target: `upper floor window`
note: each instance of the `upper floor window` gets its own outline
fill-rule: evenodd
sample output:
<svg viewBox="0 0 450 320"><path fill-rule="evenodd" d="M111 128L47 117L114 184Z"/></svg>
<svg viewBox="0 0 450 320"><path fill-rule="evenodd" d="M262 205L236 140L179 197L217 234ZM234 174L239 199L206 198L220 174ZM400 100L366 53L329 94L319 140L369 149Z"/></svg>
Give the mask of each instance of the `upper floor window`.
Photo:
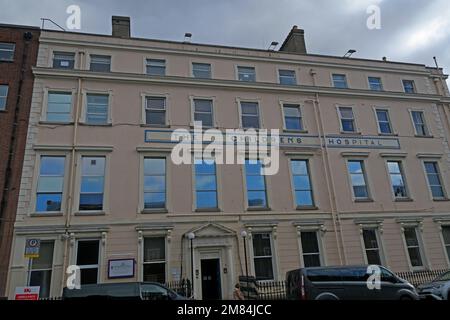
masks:
<svg viewBox="0 0 450 320"><path fill-rule="evenodd" d="M82 156L81 180L80 193L79 210L103 210L104 194L105 163L106 161L105 157L92 157Z"/></svg>
<svg viewBox="0 0 450 320"><path fill-rule="evenodd" d="M260 128L259 111L259 106L257 102L240 102L241 112L241 123L243 128Z"/></svg>
<svg viewBox="0 0 450 320"><path fill-rule="evenodd" d="M296 74L294 70L279 70L279 83L283 85L296 85L297 83L296 78Z"/></svg>
<svg viewBox="0 0 450 320"><path fill-rule="evenodd" d="M90 71L101 72L110 72L111 70L111 56L99 55L91 55L90 58Z"/></svg>
<svg viewBox="0 0 450 320"><path fill-rule="evenodd" d="M146 97L146 104L145 108L146 118L146 124L153 125L166 125L166 97Z"/></svg>
<svg viewBox="0 0 450 320"><path fill-rule="evenodd" d="M36 212L48 212L50 211L57 212L61 211L61 206L63 193L65 166L65 156L41 156L40 161L40 168L37 186L36 201Z"/></svg>
<svg viewBox="0 0 450 320"><path fill-rule="evenodd" d="M109 104L109 94L91 94L90 92L87 96L86 119L86 124L99 125L108 124Z"/></svg>
<svg viewBox="0 0 450 320"><path fill-rule="evenodd" d="M389 111L385 109L376 109L376 113L378 126L379 132L382 134L392 134L393 132L392 127L390 122Z"/></svg>
<svg viewBox="0 0 450 320"><path fill-rule="evenodd" d="M146 62L146 73L149 75L164 76L166 73L166 61L162 59L147 59Z"/></svg>
<svg viewBox="0 0 450 320"><path fill-rule="evenodd" d="M261 174L262 165L261 161L257 160L252 160L246 159L245 162L246 186L247 188L247 204L249 208L266 208L267 206L266 184L265 180L265 176Z"/></svg>
<svg viewBox="0 0 450 320"><path fill-rule="evenodd" d="M0 110L5 110L6 108L7 99L8 93L8 89L9 89L8 85L0 85Z"/></svg>
<svg viewBox="0 0 450 320"><path fill-rule="evenodd" d="M391 182L392 190L395 197L396 198L407 198L408 194L406 186L405 181L402 165L400 161L388 161L387 164Z"/></svg>
<svg viewBox="0 0 450 320"><path fill-rule="evenodd" d="M297 207L310 207L314 205L313 200L312 188L310 178L308 162L307 160L291 160L291 169L293 177L293 181L295 196L296 203Z"/></svg>
<svg viewBox="0 0 450 320"><path fill-rule="evenodd" d="M340 119L341 127L341 131L344 132L356 132L356 129L354 116L352 107L339 107L338 110Z"/></svg>
<svg viewBox="0 0 450 320"><path fill-rule="evenodd" d="M348 88L347 80L346 75L342 74L333 74L332 77L333 82L333 86L336 88Z"/></svg>
<svg viewBox="0 0 450 320"><path fill-rule="evenodd" d="M383 89L382 82L380 77L368 77L369 86L370 90L375 91L382 91Z"/></svg>
<svg viewBox="0 0 450 320"><path fill-rule="evenodd" d="M144 249L143 272L143 281L150 282L166 283L166 241L165 237L146 237L144 240Z"/></svg>
<svg viewBox="0 0 450 320"><path fill-rule="evenodd" d="M193 75L195 78L210 79L211 77L211 64L203 63L192 63L192 69Z"/></svg>
<svg viewBox="0 0 450 320"><path fill-rule="evenodd" d="M447 254L448 259L450 259L450 226L448 225L444 226L442 226L442 233L444 244Z"/></svg>
<svg viewBox="0 0 450 320"><path fill-rule="evenodd" d="M380 245L379 245L377 229L373 228L366 228L368 229L363 229L362 233L364 246L367 262L370 265L380 265L382 264L380 251Z"/></svg>
<svg viewBox="0 0 450 320"><path fill-rule="evenodd" d="M241 81L251 82L255 82L256 80L255 68L253 67L249 67L239 66L237 67L238 75L238 80Z"/></svg>
<svg viewBox="0 0 450 320"><path fill-rule="evenodd" d="M196 209L215 209L218 207L217 200L217 188L216 171L216 167L215 163L213 159L195 159L195 172L196 204Z"/></svg>
<svg viewBox="0 0 450 320"><path fill-rule="evenodd" d="M422 111L411 111L411 115L413 122L415 130L416 135L419 136L428 136L429 134L427 126L425 121L424 112Z"/></svg>
<svg viewBox="0 0 450 320"><path fill-rule="evenodd" d="M50 296L51 280L52 276L54 247L54 241L40 241L39 256L38 258L31 259L31 270L29 270L29 277L28 286L36 286L40 287L39 292L39 298L47 298Z"/></svg>
<svg viewBox="0 0 450 320"><path fill-rule="evenodd" d="M402 80L403 85L405 94L406 93L416 93L415 84L413 80Z"/></svg>
<svg viewBox="0 0 450 320"><path fill-rule="evenodd" d="M53 68L64 69L74 69L75 59L75 55L74 53L62 52L54 52L53 55Z"/></svg>
<svg viewBox="0 0 450 320"><path fill-rule="evenodd" d="M445 198L444 190L442 184L442 182L439 170L438 163L435 161L425 161L424 164L428 182L430 190L432 194L433 199L441 199Z"/></svg>
<svg viewBox="0 0 450 320"><path fill-rule="evenodd" d="M212 127L213 125L213 101L209 99L195 99L193 100L194 108L194 121L200 121L202 122L202 126L207 127Z"/></svg>
<svg viewBox="0 0 450 320"><path fill-rule="evenodd" d="M72 92L48 92L48 99L46 119L47 121L56 122L67 122L71 121L72 97Z"/></svg>
<svg viewBox="0 0 450 320"><path fill-rule="evenodd" d="M76 261L76 265L80 267L80 285L91 284L96 284L99 280L100 240L78 240L77 242Z"/></svg>
<svg viewBox="0 0 450 320"><path fill-rule="evenodd" d="M166 158L153 158L145 157L144 160L144 209L166 209Z"/></svg>
<svg viewBox="0 0 450 320"><path fill-rule="evenodd" d="M300 236L301 240L302 252L304 267L316 267L321 266L321 255L319 243L318 238L318 231L302 231Z"/></svg>
<svg viewBox="0 0 450 320"><path fill-rule="evenodd" d="M304 130L300 106L299 105L289 104L283 104L283 109L284 119L285 129L290 130L300 131Z"/></svg>
<svg viewBox="0 0 450 320"><path fill-rule="evenodd" d="M14 59L15 44L13 43L8 43L0 42L0 61L13 61Z"/></svg>
<svg viewBox="0 0 450 320"><path fill-rule="evenodd" d="M273 267L272 244L272 239L270 233L257 233L252 235L253 247L254 264L255 274L256 280L272 280L274 277Z"/></svg>
<svg viewBox="0 0 450 320"><path fill-rule="evenodd" d="M369 194L368 189L366 181L366 176L364 166L364 162L361 160L349 160L347 163L348 170L350 177L351 182L353 191L353 195L355 199L369 199Z"/></svg>

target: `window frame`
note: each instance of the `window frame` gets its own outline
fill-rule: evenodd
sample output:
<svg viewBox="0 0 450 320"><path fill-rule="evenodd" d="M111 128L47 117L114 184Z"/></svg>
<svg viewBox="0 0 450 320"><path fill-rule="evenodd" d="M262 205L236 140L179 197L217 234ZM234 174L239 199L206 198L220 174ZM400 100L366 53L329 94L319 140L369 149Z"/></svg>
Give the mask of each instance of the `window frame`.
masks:
<svg viewBox="0 0 450 320"><path fill-rule="evenodd" d="M397 134L392 123L392 121L390 111L390 107L380 106L374 106L373 108L375 119L376 122L378 135L389 136L393 136L397 135ZM381 131L380 122L378 116L378 111L383 111L387 113L388 121L391 133L384 133Z"/></svg>
<svg viewBox="0 0 450 320"><path fill-rule="evenodd" d="M320 229L316 228L299 228L298 232L299 234L298 236L300 260L300 265L301 267L305 267L305 255L318 255L319 257L320 266L322 267L326 265L324 256L322 238L321 240L322 234L321 236L322 231ZM303 249L303 244L301 236L302 233L307 233L307 232L311 233L311 232L315 234L318 249L318 253L305 253Z"/></svg>
<svg viewBox="0 0 450 320"><path fill-rule="evenodd" d="M439 229L440 229L440 238L443 248L444 252L444 256L446 257L447 264L450 268L450 242L448 243L445 242L444 233L444 228L449 229L449 234L450 232L450 223L448 222L441 221L437 221Z"/></svg>
<svg viewBox="0 0 450 320"><path fill-rule="evenodd" d="M74 122L74 110L76 106L75 102L76 100L76 89L74 88L66 88L68 89L60 88L55 88L45 87L44 89L44 93L41 111L40 123L45 123L68 124L73 124ZM48 108L49 94L52 93L70 93L71 95L71 105L70 116L69 121L59 121L61 122L55 121L51 121L47 120Z"/></svg>
<svg viewBox="0 0 450 320"><path fill-rule="evenodd" d="M343 105L337 104L336 107L337 114L338 116L340 131L341 134L360 134L360 132L356 118L355 110L355 106L353 105ZM340 109L343 108L349 108L352 110L353 120L354 131L345 131L343 127L342 119Z"/></svg>
<svg viewBox="0 0 450 320"><path fill-rule="evenodd" d="M415 137L423 137L427 138L432 137L432 134L429 126L428 123L425 110L421 109L415 109L411 108L410 110L409 108L409 113L413 128ZM422 125L423 125L425 130L425 134L423 135L418 133L417 131L416 124L414 120L413 113L416 112L420 112L422 115L422 121L423 121Z"/></svg>
<svg viewBox="0 0 450 320"><path fill-rule="evenodd" d="M297 72L295 69L295 68L290 69L282 67L277 67L278 84L283 85L290 86L294 86L298 85ZM294 73L294 83L290 84L285 84L281 83L281 79L282 77L280 73L283 71L290 71Z"/></svg>
<svg viewBox="0 0 450 320"><path fill-rule="evenodd" d="M142 182L143 180L142 189L142 195L141 193L142 201L142 213L155 212L167 211L168 188L167 185L168 181L167 176L167 172L168 164L167 157L165 156L144 155L142 161ZM145 176L146 178L145 171L145 160L147 159L154 159L163 160L164 162L164 183L165 187L164 192L164 207L146 208L145 207ZM159 193L163 193L161 192L156 192ZM151 176L155 176L157 175L153 175Z"/></svg>
<svg viewBox="0 0 450 320"><path fill-rule="evenodd" d="M191 61L190 65L191 67L190 73L191 77L195 78L196 79L206 80L209 79L213 79L213 68L212 63L207 62ZM196 77L195 74L195 70L194 65L209 65L209 77Z"/></svg>
<svg viewBox="0 0 450 320"><path fill-rule="evenodd" d="M352 157L350 157L345 159L346 169L352 196L353 203L354 202L364 202L368 201L369 202L373 201L373 199L370 186L369 186L367 169L366 162L364 158ZM348 165L349 165L349 162L359 162L361 165L362 173L364 180L366 190L367 194L367 197L357 197L355 194L352 178L352 174L350 173Z"/></svg>
<svg viewBox="0 0 450 320"><path fill-rule="evenodd" d="M380 224L377 223L373 224L361 224L360 227L360 232L361 244L363 251L364 264L369 264L367 253L367 251L373 249L371 248L367 248L365 244L364 237L364 233L362 233L366 230L372 230L374 231L377 243L377 249L380 262L382 266L386 266L387 264L385 254L385 250L383 241L381 235L381 229Z"/></svg>
<svg viewBox="0 0 450 320"><path fill-rule="evenodd" d="M216 97L214 96L199 96L189 95L189 100L191 108L191 121L190 126L194 128L195 116L195 100L206 100L211 102L211 126L207 126L203 125L203 128L209 128L207 129L213 128L217 128L218 124L216 120L216 111L215 113L216 105Z"/></svg>
<svg viewBox="0 0 450 320"><path fill-rule="evenodd" d="M258 82L258 80L256 70L256 66L254 65L244 65L238 64L236 65L235 66L235 70L236 80L240 82L249 83L253 83ZM240 80L240 73L239 68L252 68L254 71L254 81Z"/></svg>
<svg viewBox="0 0 450 320"><path fill-rule="evenodd" d="M403 78L401 80L402 85L403 93L410 94L415 94L417 93L417 89L416 85L415 80L411 79L407 79ZM405 89L405 81L411 81L413 90L413 92L407 92Z"/></svg>
<svg viewBox="0 0 450 320"><path fill-rule="evenodd" d="M81 270L84 269L94 269L94 266L96 266L97 270L97 284L99 284L102 278L103 261L102 260L103 254L103 250L102 245L103 247L102 239L98 237L80 237L75 239L74 258L73 264L74 264L80 267L80 283L81 281ZM98 261L97 265L87 265L83 265L81 266L77 264L79 243L80 241L82 242L93 241L98 241Z"/></svg>
<svg viewBox="0 0 450 320"><path fill-rule="evenodd" d="M288 169L290 177L291 185L291 191L293 198L293 204L295 209L298 210L307 210L316 209L315 196L314 192L313 181L311 171L311 162L313 161L310 161L311 157L299 157L295 156L297 157L289 157L288 160ZM294 173L292 169L292 161L305 161L306 163L307 170L310 186L310 190L312 202L312 204L307 206L300 206L297 204L295 184L294 177Z"/></svg>
<svg viewBox="0 0 450 320"><path fill-rule="evenodd" d="M168 125L168 117L167 112L168 114L167 107L167 100L166 96L160 95L147 95L143 98L144 100L144 104L143 108L144 108L143 112L144 112L143 116L144 122L143 124L146 126L155 127L167 127ZM147 123L147 111L150 112L157 112L162 113L164 110L164 122L163 124L151 123ZM164 101L164 108L162 109L148 108L148 100L153 98L154 99L163 99Z"/></svg>
<svg viewBox="0 0 450 320"><path fill-rule="evenodd" d="M249 206L249 202L248 193L249 191L247 185L246 161L249 160L249 156L247 154L244 160L244 164L242 164L243 168L242 173L243 171L243 181L244 191L245 211L261 211L270 210L269 196L268 189L268 180L266 175L259 175L264 179L265 193L265 199L266 205L264 206ZM261 160L257 158L257 161L261 162ZM258 190L249 190L252 191L260 191Z"/></svg>
<svg viewBox="0 0 450 320"><path fill-rule="evenodd" d="M422 232L421 229L422 228L421 223L414 223L412 224L409 223L401 225L401 230L405 253L408 264L411 271L417 271L426 270L428 266L428 262L427 258L425 254L424 245L422 237L420 233ZM422 266L412 266L411 260L408 249L410 248L407 244L406 240L405 231L408 228L413 228L415 232L416 238L418 244L417 247L419 250L420 257L422 262Z"/></svg>
<svg viewBox="0 0 450 320"><path fill-rule="evenodd" d="M367 76L368 89L371 91L378 92L380 92L384 91L383 80L381 76L374 76L368 75L370 76ZM372 88L370 79L379 79L379 89L374 89Z"/></svg>
<svg viewBox="0 0 450 320"><path fill-rule="evenodd" d="M160 264L164 263L165 277L165 284L169 278L168 271L169 258L168 257L169 250L168 245L169 245L168 241L168 237L167 234L161 234L157 233L159 234L147 234L142 236L142 241L141 250L142 260L140 264L141 265L141 269L140 276L143 282L144 280L145 265L152 264ZM159 261L147 262L145 260L145 240L150 238L160 238L164 239L164 256L165 254L164 262Z"/></svg>
<svg viewBox="0 0 450 320"><path fill-rule="evenodd" d="M272 273L272 279L261 279L256 281L262 281L267 282L274 281L278 278L277 269L277 260L275 248L275 241L274 236L272 230L255 230L257 231L252 231L251 236L249 240L251 241L250 245L251 249L251 265L256 279L256 267L255 260L259 258L266 258L270 257L266 255L262 256L255 256L254 243L254 236L260 234L264 234L269 235L270 246L271 252L270 259L271 257Z"/></svg>
<svg viewBox="0 0 450 320"><path fill-rule="evenodd" d="M221 205L219 199L219 176L217 163L215 158L213 156L212 160L214 160L215 172L215 180L216 184L215 188L216 198L216 207L209 208L203 207L205 208L199 208L197 205L197 191L198 193L196 186L197 176L195 162L195 158L192 167L192 181L193 197L193 201L192 206L193 212L216 212L221 211Z"/></svg>
<svg viewBox="0 0 450 320"><path fill-rule="evenodd" d="M111 126L112 124L112 114L113 98L113 94L112 90L106 91L86 90L82 90L83 99L82 104L82 111L81 113L79 122L85 125L92 126ZM102 124L92 124L87 122L87 112L88 108L87 101L87 96L92 94L93 95L107 95L108 97L108 105L107 112L106 123Z"/></svg>
<svg viewBox="0 0 450 320"><path fill-rule="evenodd" d="M167 63L167 59L163 58L151 57L144 57L144 74L150 76L156 76L163 77L167 76L167 68L168 64ZM148 67L150 67L152 66L148 63L153 60L154 61L160 61L158 62L164 61L164 74L154 74L148 73ZM161 68L160 66L159 68Z"/></svg>
<svg viewBox="0 0 450 320"><path fill-rule="evenodd" d="M50 60L49 65L49 67L53 69L64 70L73 70L77 69L78 65L77 64L77 53L79 52L73 51L64 51L64 49L62 50L53 50L51 51L51 55L49 55ZM73 68L68 68L54 67L55 55L59 55L73 55Z"/></svg>
<svg viewBox="0 0 450 320"><path fill-rule="evenodd" d="M289 132L302 133L307 133L308 131L306 127L305 120L304 109L304 105L298 102L282 100L280 100L279 103L281 110L283 125L283 131ZM286 125L286 117L284 108L285 106L294 108L294 107L298 108L300 115L300 122L302 127L303 128L299 130L293 129L288 129Z"/></svg>
<svg viewBox="0 0 450 320"><path fill-rule="evenodd" d="M15 60L16 48L16 43L12 42L2 41L0 41L0 44L12 45L12 49L11 50L5 49L0 49L0 51L11 52L12 52L12 58L10 59L0 59L0 63L3 62L13 62Z"/></svg>
<svg viewBox="0 0 450 320"><path fill-rule="evenodd" d="M6 95L4 96L0 96L0 98L4 98L5 103L4 107L1 107L0 105L0 112L8 111L7 110L8 101L9 91L9 84L6 84L0 83L0 86L5 86L6 88Z"/></svg>
<svg viewBox="0 0 450 320"><path fill-rule="evenodd" d="M350 87L348 79L348 74L346 73L336 73L332 72L330 75L331 81L331 87L337 89L350 89ZM335 75L340 76L344 76L345 78L345 82L346 86L344 87L339 87L335 86L335 82L334 77Z"/></svg>
<svg viewBox="0 0 450 320"><path fill-rule="evenodd" d="M263 128L264 128L264 124L262 116L261 108L261 104L259 99L245 99L237 98L236 101L237 101L239 120L239 129L247 130L248 129L252 129L259 130ZM242 103L256 103L257 105L257 111L258 123L259 127L257 128L245 127L244 128L242 119L243 115L242 110Z"/></svg>
<svg viewBox="0 0 450 320"><path fill-rule="evenodd" d="M390 184L391 194L393 198L394 201L411 201L412 199L411 193L409 189L409 186L407 181L406 174L405 162L403 159L397 158L388 158L385 160L385 164L388 176L388 180ZM395 196L394 186L393 186L391 177L391 173L389 170L389 162L394 162L399 163L399 168L400 172L403 182L405 190L406 196L404 197L399 197Z"/></svg>
<svg viewBox="0 0 450 320"><path fill-rule="evenodd" d="M429 190L430 198L434 201L439 201L448 200L448 196L446 187L445 186L440 164L438 160L439 159L428 158L430 159L425 159L421 160L423 168L426 182ZM432 191L426 168L426 163L433 163L438 172L434 173L438 178L440 182L440 186L442 190L443 196L441 197L434 197Z"/></svg>
<svg viewBox="0 0 450 320"><path fill-rule="evenodd" d="M33 272L49 271L50 270L51 272L49 288L49 296L43 298L47 298L52 296L52 287L56 262L55 252L57 247L57 239L47 238L41 238L41 244L44 242L49 242L53 244L53 250L52 255L51 268L50 269L46 268L33 269L34 259L28 258L29 264L28 262L27 269L27 286L31 286L31 277ZM39 295L40 299L42 297L41 292L42 286L39 291Z"/></svg>
<svg viewBox="0 0 450 320"><path fill-rule="evenodd" d="M104 73L112 72L112 68L113 56L109 54L102 54L94 53L90 53L89 56L89 71L93 72L97 72ZM92 70L93 60L93 58L109 58L109 70L107 71L98 71ZM101 63L102 65L106 65L106 63ZM100 63L95 63L98 64Z"/></svg>

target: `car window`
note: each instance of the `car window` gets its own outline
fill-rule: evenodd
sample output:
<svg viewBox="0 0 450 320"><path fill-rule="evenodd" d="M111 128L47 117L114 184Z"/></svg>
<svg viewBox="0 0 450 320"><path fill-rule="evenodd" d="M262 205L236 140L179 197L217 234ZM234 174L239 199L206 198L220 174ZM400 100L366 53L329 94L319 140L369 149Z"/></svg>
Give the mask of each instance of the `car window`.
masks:
<svg viewBox="0 0 450 320"><path fill-rule="evenodd" d="M146 300L167 300L169 295L169 294L168 290L164 288L154 284L144 284L142 285L141 286L141 291L142 297Z"/></svg>
<svg viewBox="0 0 450 320"><path fill-rule="evenodd" d="M390 282L394 283L397 282L397 278L393 273L386 269L382 268L380 268L381 270L381 281Z"/></svg>
<svg viewBox="0 0 450 320"><path fill-rule="evenodd" d="M306 270L306 275L309 280L313 282L319 282L338 281L342 281L342 276L340 270L341 269L312 269L307 271Z"/></svg>
<svg viewBox="0 0 450 320"><path fill-rule="evenodd" d="M352 282L353 281L366 281L368 277L368 275L365 268L345 268L341 270L343 281L348 281Z"/></svg>

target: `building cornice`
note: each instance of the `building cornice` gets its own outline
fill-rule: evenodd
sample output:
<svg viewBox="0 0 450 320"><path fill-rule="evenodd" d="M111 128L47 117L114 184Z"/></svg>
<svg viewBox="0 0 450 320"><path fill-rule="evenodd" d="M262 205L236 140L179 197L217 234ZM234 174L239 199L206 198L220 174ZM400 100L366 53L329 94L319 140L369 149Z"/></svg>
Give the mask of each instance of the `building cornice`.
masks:
<svg viewBox="0 0 450 320"><path fill-rule="evenodd" d="M316 94L345 97L360 97L376 99L383 99L400 100L438 102L450 103L450 97L444 97L439 95L427 94L406 94L401 92L381 91L374 91L358 89L341 89L329 87L311 86L300 85L294 86L285 86L277 84L264 82L243 82L235 80L203 79L197 79L189 77L169 76L160 77L158 76L150 76L143 74L136 74L115 72L103 73L92 72L87 70L63 70L50 68L34 67L33 72L36 78L78 79L79 78L97 81L110 81L140 83L147 83L167 85L211 87L225 89L223 88L261 91L273 91L279 93L299 93L315 95Z"/></svg>

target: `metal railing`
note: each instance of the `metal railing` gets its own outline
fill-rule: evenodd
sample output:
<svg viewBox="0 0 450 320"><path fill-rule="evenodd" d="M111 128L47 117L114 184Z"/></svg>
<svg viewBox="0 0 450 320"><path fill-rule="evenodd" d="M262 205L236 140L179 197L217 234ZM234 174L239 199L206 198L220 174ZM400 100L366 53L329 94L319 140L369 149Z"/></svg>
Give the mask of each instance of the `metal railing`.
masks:
<svg viewBox="0 0 450 320"><path fill-rule="evenodd" d="M398 272L397 275L401 278L406 280L416 287L422 284L429 282L433 280L437 277L450 270L442 269L440 270L425 270L421 271L405 272Z"/></svg>

